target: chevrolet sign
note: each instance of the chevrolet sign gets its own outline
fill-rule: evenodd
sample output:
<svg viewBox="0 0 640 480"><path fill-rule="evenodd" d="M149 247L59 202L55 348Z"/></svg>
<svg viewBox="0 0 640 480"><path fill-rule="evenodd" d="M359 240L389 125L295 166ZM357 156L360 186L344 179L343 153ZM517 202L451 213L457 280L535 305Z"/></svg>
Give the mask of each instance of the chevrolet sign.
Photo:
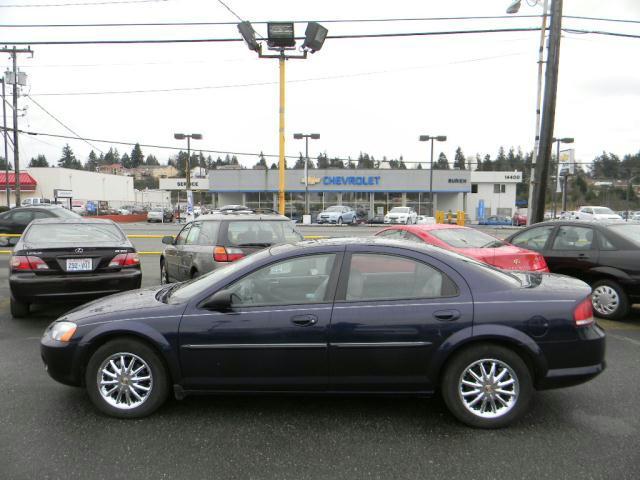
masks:
<svg viewBox="0 0 640 480"><path fill-rule="evenodd" d="M321 182L321 178L317 177L310 176L308 177L307 178L307 185L315 185ZM303 184L305 184L305 179L304 177L299 181Z"/></svg>

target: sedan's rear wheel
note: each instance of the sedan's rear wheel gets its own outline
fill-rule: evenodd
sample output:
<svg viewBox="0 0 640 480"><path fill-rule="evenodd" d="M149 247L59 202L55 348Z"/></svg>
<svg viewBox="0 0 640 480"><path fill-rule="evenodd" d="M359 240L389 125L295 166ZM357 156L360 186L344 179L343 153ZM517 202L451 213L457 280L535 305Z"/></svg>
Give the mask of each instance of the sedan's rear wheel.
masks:
<svg viewBox="0 0 640 480"><path fill-rule="evenodd" d="M162 260L161 259L160 266L160 280L161 284L166 284L170 283L168 273L166 266L166 262Z"/></svg>
<svg viewBox="0 0 640 480"><path fill-rule="evenodd" d="M593 284L592 301L593 309L597 316L607 319L620 319L627 315L629 308L629 302L626 294L619 284L611 280L601 280Z"/></svg>
<svg viewBox="0 0 640 480"><path fill-rule="evenodd" d="M526 410L533 391L531 374L520 356L507 348L491 344L480 344L464 350L452 358L447 365L442 381L442 395L449 409L460 421L470 426L481 428L498 428L506 426L522 415Z"/></svg>
<svg viewBox="0 0 640 480"><path fill-rule="evenodd" d="M16 318L20 318L28 316L30 312L30 306L28 303L20 301L11 296L10 301L10 309L12 316Z"/></svg>
<svg viewBox="0 0 640 480"><path fill-rule="evenodd" d="M90 399L99 410L108 415L123 418L139 418L150 414L162 405L168 396L168 382L166 370L159 356L146 344L132 339L124 338L111 341L100 347L92 356L87 366L85 381Z"/></svg>

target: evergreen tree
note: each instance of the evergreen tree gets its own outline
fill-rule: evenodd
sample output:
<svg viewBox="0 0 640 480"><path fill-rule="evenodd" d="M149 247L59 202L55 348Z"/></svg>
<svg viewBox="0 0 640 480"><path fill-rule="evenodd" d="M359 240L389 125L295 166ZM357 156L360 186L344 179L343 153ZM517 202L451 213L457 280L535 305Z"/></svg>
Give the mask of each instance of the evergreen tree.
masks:
<svg viewBox="0 0 640 480"><path fill-rule="evenodd" d="M130 159L131 168L136 168L144 164L144 156L139 144L140 143L136 143L131 152Z"/></svg>
<svg viewBox="0 0 640 480"><path fill-rule="evenodd" d="M434 163L433 168L435 170L449 170L450 168L448 160L444 152L440 152L440 153L436 162Z"/></svg>
<svg viewBox="0 0 640 480"><path fill-rule="evenodd" d="M508 167L508 163L507 158L505 154L504 148L501 146L499 150L498 154L494 162L493 170L498 171L504 171L509 169Z"/></svg>
<svg viewBox="0 0 640 480"><path fill-rule="evenodd" d="M62 150L62 156L58 162L58 166L63 168L78 169L82 169L82 165L80 161L78 161L73 152L70 146L67 143Z"/></svg>
<svg viewBox="0 0 640 480"><path fill-rule="evenodd" d="M416 169L422 170L423 168L421 163L418 163Z"/></svg>
<svg viewBox="0 0 640 480"><path fill-rule="evenodd" d="M145 164L148 166L159 166L160 164L156 157L154 156L155 155L149 154L146 158Z"/></svg>
<svg viewBox="0 0 640 480"><path fill-rule="evenodd" d="M276 163L274 162L273 162L270 167L271 170L278 170L278 167Z"/></svg>
<svg viewBox="0 0 640 480"><path fill-rule="evenodd" d="M335 158L331 159L329 164L329 168L333 168L342 169L344 168L344 164L342 160L338 158Z"/></svg>
<svg viewBox="0 0 640 480"><path fill-rule="evenodd" d="M406 170L407 168L406 164L404 162L403 157L401 154L399 161L399 169Z"/></svg>
<svg viewBox="0 0 640 480"><path fill-rule="evenodd" d="M102 154L100 161L101 165L109 165L117 163L120 163L120 156L117 149L109 148L109 151L102 158Z"/></svg>
<svg viewBox="0 0 640 480"><path fill-rule="evenodd" d="M96 171L99 164L99 160L94 150L91 150L91 151L85 164L85 170L94 172Z"/></svg>
<svg viewBox="0 0 640 480"><path fill-rule="evenodd" d="M482 165L482 171L493 171L494 169L494 163L491 159L490 155L486 154L483 160Z"/></svg>
<svg viewBox="0 0 640 480"><path fill-rule="evenodd" d="M6 169L7 162L6 162L5 158L1 157L0 158L0 171L5 171ZM13 170L13 167L10 161L9 163L9 170Z"/></svg>
<svg viewBox="0 0 640 480"><path fill-rule="evenodd" d="M125 152L122 157L121 159L121 163L124 168L132 168L132 163L130 158L128 154Z"/></svg>
<svg viewBox="0 0 640 480"><path fill-rule="evenodd" d="M329 168L329 160L327 156L326 152L318 155L317 160L317 165L319 169L324 169Z"/></svg>
<svg viewBox="0 0 640 480"><path fill-rule="evenodd" d="M268 167L266 160L262 151L260 153L258 162L254 165L253 169L260 168L267 169ZM302 158L302 156L299 157ZM298 167L293 167L296 168Z"/></svg>
<svg viewBox="0 0 640 480"><path fill-rule="evenodd" d="M461 149L461 147L458 147L455 152L455 156L453 166L454 169L465 170L466 168L465 161L465 157Z"/></svg>
<svg viewBox="0 0 640 480"><path fill-rule="evenodd" d="M41 154L40 154L35 158L31 158L30 162L28 166L31 167L49 167L48 161L47 161L45 156ZM4 166L1 167L4 169Z"/></svg>

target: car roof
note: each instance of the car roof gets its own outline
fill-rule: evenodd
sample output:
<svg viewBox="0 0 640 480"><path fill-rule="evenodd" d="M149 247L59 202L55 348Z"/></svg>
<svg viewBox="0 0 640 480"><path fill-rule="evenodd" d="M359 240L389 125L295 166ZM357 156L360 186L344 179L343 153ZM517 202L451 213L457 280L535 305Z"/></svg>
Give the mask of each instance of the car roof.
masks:
<svg viewBox="0 0 640 480"><path fill-rule="evenodd" d="M277 221L291 221L288 217L277 214L264 214L242 213L214 213L210 214L202 215L193 221L220 221L224 220L239 221L272 220Z"/></svg>
<svg viewBox="0 0 640 480"><path fill-rule="evenodd" d="M31 224L114 224L115 226L115 222L109 219L93 219L85 217L75 218L64 218L54 217L56 218L37 219L32 221Z"/></svg>
<svg viewBox="0 0 640 480"><path fill-rule="evenodd" d="M10 210L11 211L24 210L32 210L40 208L47 209L60 209L64 208L63 206L58 204L53 204L42 203L38 204L34 204L22 205L18 207L16 207Z"/></svg>
<svg viewBox="0 0 640 480"><path fill-rule="evenodd" d="M401 229L409 231L416 231L420 230L425 231L437 230L448 229L469 229L470 227L463 226L452 224L418 224L416 225L395 225L388 228L391 229Z"/></svg>
<svg viewBox="0 0 640 480"><path fill-rule="evenodd" d="M404 240L398 240L381 237L337 237L333 238L312 240L305 240L293 243L282 244L271 247L270 251L275 254L286 250L297 249L302 250L308 248L327 246L345 246L349 245L372 246L381 246L398 247L410 250L422 250L429 253L451 253L439 247L425 243L420 243ZM452 255L457 257L457 254Z"/></svg>

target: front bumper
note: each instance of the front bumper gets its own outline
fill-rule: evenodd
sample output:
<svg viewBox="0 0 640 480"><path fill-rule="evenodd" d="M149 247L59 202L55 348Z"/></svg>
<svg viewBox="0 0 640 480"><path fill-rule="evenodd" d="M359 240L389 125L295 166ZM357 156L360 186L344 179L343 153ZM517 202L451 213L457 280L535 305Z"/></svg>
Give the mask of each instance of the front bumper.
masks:
<svg viewBox="0 0 640 480"><path fill-rule="evenodd" d="M390 219L385 219L384 222L386 224L405 224L407 221L407 219L403 218L394 218Z"/></svg>
<svg viewBox="0 0 640 480"><path fill-rule="evenodd" d="M82 386L82 382L81 373L79 368L73 368L78 365L77 358L78 352L77 341L65 342L55 341L47 337L43 337L41 341L41 356L47 373L55 380L66 385L77 386Z"/></svg>
<svg viewBox="0 0 640 480"><path fill-rule="evenodd" d="M137 268L130 268L110 273L87 273L51 275L37 275L33 273L12 273L9 278L10 289L13 297L20 301L28 303L44 303L64 301L85 301L116 293L140 288L142 275L141 270Z"/></svg>

